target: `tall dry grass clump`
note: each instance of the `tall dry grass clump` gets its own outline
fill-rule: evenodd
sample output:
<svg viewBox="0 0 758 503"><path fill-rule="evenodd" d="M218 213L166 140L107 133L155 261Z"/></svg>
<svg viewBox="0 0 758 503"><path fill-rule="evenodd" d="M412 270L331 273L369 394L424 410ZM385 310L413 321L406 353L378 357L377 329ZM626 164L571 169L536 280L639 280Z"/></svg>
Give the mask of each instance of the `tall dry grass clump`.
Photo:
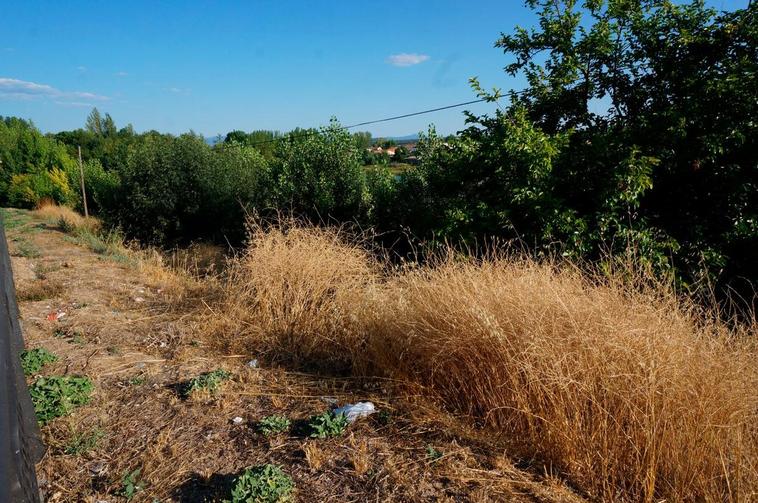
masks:
<svg viewBox="0 0 758 503"><path fill-rule="evenodd" d="M347 240L341 230L297 225L293 220L283 221L271 228L253 222L248 223L249 237L246 250L229 264L224 301L218 311L217 325L211 328L229 348L259 353L266 352L279 359L338 372L348 370L363 347L361 311L367 294L377 282L376 264L364 248Z"/></svg>
<svg viewBox="0 0 758 503"><path fill-rule="evenodd" d="M48 200L42 200L34 212L37 216L54 223L66 232L70 232L74 230L82 230L94 233L99 231L102 227L101 223L97 218L91 217L85 217L69 207L57 205L55 202Z"/></svg>
<svg viewBox="0 0 758 503"><path fill-rule="evenodd" d="M535 457L561 472L594 497L616 501L746 500L758 497L758 455L756 433L758 381L756 355L743 334L728 331L721 323L704 321L672 294L659 288L628 288L625 282L593 279L571 267L558 268L533 262L496 259L479 262L450 260L390 279L386 286L384 300L369 328L372 362L390 376L416 383L452 410L466 415L497 433L523 456Z"/></svg>

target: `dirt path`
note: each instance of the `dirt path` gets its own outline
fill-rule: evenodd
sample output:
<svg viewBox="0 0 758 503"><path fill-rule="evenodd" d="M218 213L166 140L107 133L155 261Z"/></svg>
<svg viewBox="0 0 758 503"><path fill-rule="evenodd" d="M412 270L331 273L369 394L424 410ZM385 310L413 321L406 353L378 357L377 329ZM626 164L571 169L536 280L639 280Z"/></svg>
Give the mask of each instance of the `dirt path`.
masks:
<svg viewBox="0 0 758 503"><path fill-rule="evenodd" d="M274 368L252 368L246 363L256 355L217 355L192 335L206 308L200 300L176 295L177 286L169 273L158 274L122 258L99 255L77 244L53 226L21 210L4 210L27 348L45 347L60 358L42 369L42 375L86 375L93 381L95 390L91 402L41 428L49 450L37 469L45 501L124 501L125 474L140 470L133 478L144 486L131 501L212 501L228 498L231 481L246 467L267 463L277 464L294 479L297 501L581 501L558 480L539 477L514 467L513 461L475 432L462 430L443 415L432 412L422 404L395 398L388 383L326 378ZM328 410L332 403L350 403L361 400L372 400L381 412L351 425L344 436L328 440L309 439L298 426L310 416ZM222 368L233 376L217 393L181 398L181 385L201 373ZM290 433L267 439L256 431L257 420L272 414L285 415L294 422Z"/></svg>

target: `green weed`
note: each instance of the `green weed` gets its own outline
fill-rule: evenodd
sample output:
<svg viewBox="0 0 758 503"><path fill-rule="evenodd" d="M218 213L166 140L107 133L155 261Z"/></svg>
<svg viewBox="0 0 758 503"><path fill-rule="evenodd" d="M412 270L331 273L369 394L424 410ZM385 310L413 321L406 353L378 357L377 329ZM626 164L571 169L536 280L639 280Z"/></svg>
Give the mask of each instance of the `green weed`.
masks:
<svg viewBox="0 0 758 503"><path fill-rule="evenodd" d="M246 469L236 480L231 492L231 503L282 503L290 501L294 488L294 484L290 476L283 472L279 466L267 464Z"/></svg>
<svg viewBox="0 0 758 503"><path fill-rule="evenodd" d="M63 232L68 234L74 232L77 228L75 224L71 221L65 217L61 217L56 221L56 226Z"/></svg>
<svg viewBox="0 0 758 503"><path fill-rule="evenodd" d="M27 376L35 374L39 372L45 364L54 362L58 360L58 357L44 348L34 348L34 349L22 351L20 356L22 369Z"/></svg>
<svg viewBox="0 0 758 503"><path fill-rule="evenodd" d="M331 411L327 411L319 415L312 416L309 420L310 437L323 439L333 437L341 436L346 430L349 423L345 414L335 414Z"/></svg>
<svg viewBox="0 0 758 503"><path fill-rule="evenodd" d="M278 415L272 415L263 418L258 423L257 427L259 432L265 436L271 436L285 431L289 429L291 422L287 417Z"/></svg>
<svg viewBox="0 0 758 503"><path fill-rule="evenodd" d="M6 230L13 230L28 224L32 219L26 215L21 213L17 210L4 209L0 209L0 217Z"/></svg>
<svg viewBox="0 0 758 503"><path fill-rule="evenodd" d="M122 489L120 494L128 500L132 500L138 492L144 489L145 483L139 479L141 468L138 468L130 472L126 472L122 477Z"/></svg>
<svg viewBox="0 0 758 503"><path fill-rule="evenodd" d="M214 393L220 388L222 382L230 378L231 374L221 369L220 369L204 373L192 379L184 385L181 391L181 395L186 398L190 396L193 392L203 390Z"/></svg>
<svg viewBox="0 0 758 503"><path fill-rule="evenodd" d="M105 256L115 261L128 263L132 260L126 252L123 243L123 237L118 231L111 231L104 233L94 232L88 229L79 227L74 229L71 234L64 237L64 239L75 244L86 247L97 254Z"/></svg>
<svg viewBox="0 0 758 503"><path fill-rule="evenodd" d="M376 419L380 424L385 426L391 423L392 421L392 413L388 410L384 409L379 411L376 415Z"/></svg>
<svg viewBox="0 0 758 503"><path fill-rule="evenodd" d="M85 343L85 340L82 333L78 330L74 330L61 328L56 328L53 334L55 338L63 338L67 340L67 342L74 344L81 345Z"/></svg>
<svg viewBox="0 0 758 503"><path fill-rule="evenodd" d="M90 395L93 390L93 384L89 378L76 376L53 376L51 377L40 377L33 383L29 390L34 406L38 422L43 425L56 418L69 414L74 408L89 403Z"/></svg>

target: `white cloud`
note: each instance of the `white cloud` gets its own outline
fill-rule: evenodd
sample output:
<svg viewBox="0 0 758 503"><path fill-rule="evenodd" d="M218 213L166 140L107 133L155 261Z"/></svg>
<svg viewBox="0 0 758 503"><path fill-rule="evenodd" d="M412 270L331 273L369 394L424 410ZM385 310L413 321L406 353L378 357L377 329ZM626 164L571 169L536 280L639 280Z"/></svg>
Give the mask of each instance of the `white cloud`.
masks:
<svg viewBox="0 0 758 503"><path fill-rule="evenodd" d="M188 95L190 94L190 89L187 89L175 87L170 87L165 89L170 92L175 94Z"/></svg>
<svg viewBox="0 0 758 503"><path fill-rule="evenodd" d="M114 75L118 77L124 77L130 75L127 72L123 71L118 71L120 72L116 72Z"/></svg>
<svg viewBox="0 0 758 503"><path fill-rule="evenodd" d="M87 67L82 65L78 66L76 68L79 72L83 73L87 71Z"/></svg>
<svg viewBox="0 0 758 503"><path fill-rule="evenodd" d="M408 53L402 53L398 54L392 55L387 58L388 63L398 67L407 67L419 64L424 62L430 59L430 56L424 54Z"/></svg>
<svg viewBox="0 0 758 503"><path fill-rule="evenodd" d="M86 107L88 108L96 106L91 103L83 102L79 102L73 101L69 102L63 101L55 101L54 103L58 105L72 107Z"/></svg>
<svg viewBox="0 0 758 503"><path fill-rule="evenodd" d="M54 99L58 102L73 102L76 100L83 100L106 101L110 99L108 97L88 92L76 91L63 91L49 85L9 78L0 78L0 98L19 100Z"/></svg>

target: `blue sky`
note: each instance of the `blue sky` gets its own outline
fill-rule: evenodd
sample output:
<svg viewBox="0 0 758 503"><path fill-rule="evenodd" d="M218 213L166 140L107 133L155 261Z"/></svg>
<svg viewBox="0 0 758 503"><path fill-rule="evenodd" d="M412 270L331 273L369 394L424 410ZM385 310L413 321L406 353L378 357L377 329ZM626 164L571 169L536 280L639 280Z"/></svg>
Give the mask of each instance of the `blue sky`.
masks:
<svg viewBox="0 0 758 503"><path fill-rule="evenodd" d="M209 137L235 129L288 129L325 124L333 114L346 125L475 99L466 79L476 75L486 87L520 88L522 83L509 77L501 70L508 60L493 44L501 31L510 32L515 25L532 25L535 18L520 0L370 2L316 1L163 2L153 1L107 2L4 0L0 6L0 115L13 115L31 119L45 132L81 127L93 105L112 115L119 127L131 122L137 131L152 129L179 134L191 129ZM413 134L433 123L441 133L455 132L464 125L460 108L368 127L377 136ZM749 0L710 0L711 5L728 10L746 6ZM471 111L486 112L490 104L469 105Z"/></svg>

